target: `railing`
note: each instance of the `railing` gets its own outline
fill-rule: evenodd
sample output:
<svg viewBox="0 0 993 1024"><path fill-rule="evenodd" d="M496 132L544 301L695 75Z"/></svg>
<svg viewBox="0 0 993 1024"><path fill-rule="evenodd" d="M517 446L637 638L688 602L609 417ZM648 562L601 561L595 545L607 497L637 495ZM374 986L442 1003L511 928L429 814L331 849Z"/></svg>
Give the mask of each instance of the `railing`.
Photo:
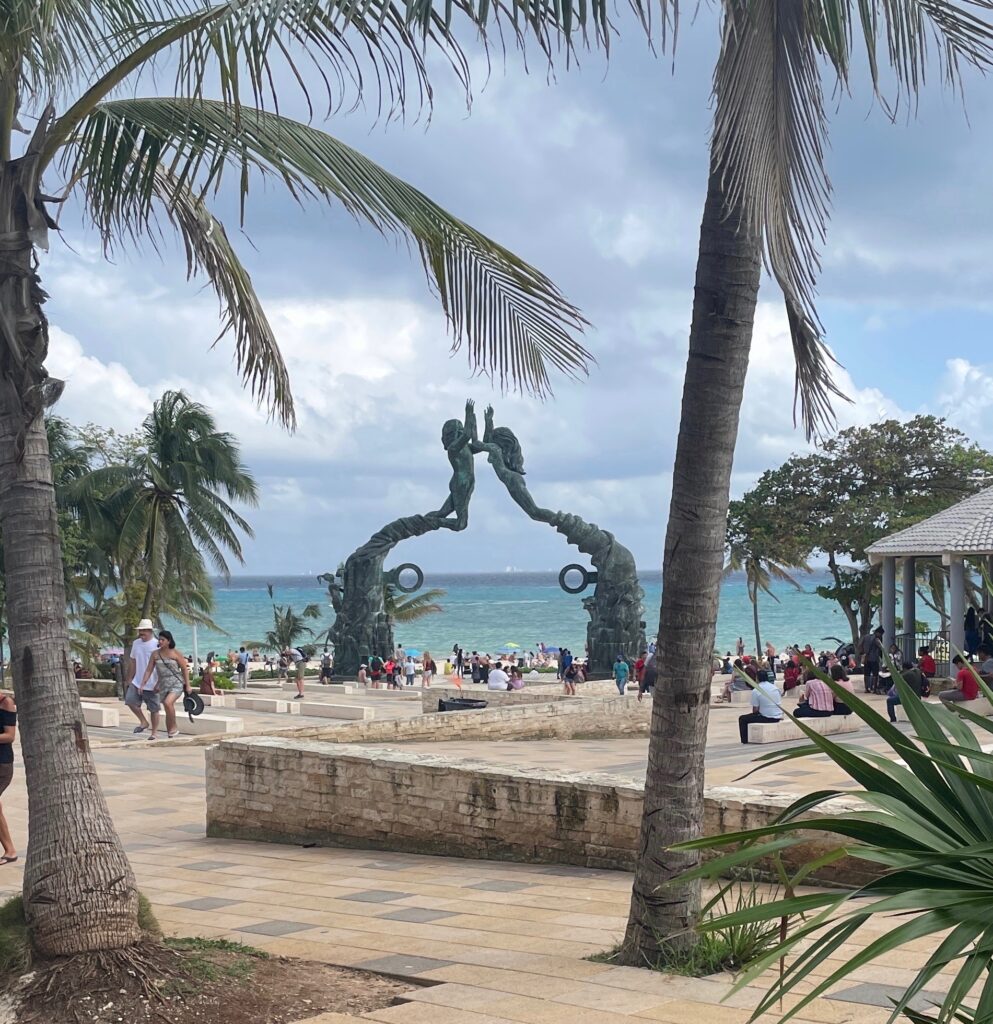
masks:
<svg viewBox="0 0 993 1024"><path fill-rule="evenodd" d="M911 633L901 633L896 635L895 642L900 649L902 655L906 660L917 661L917 651L923 646L927 646L936 664L937 675L951 676L949 632L945 630L925 630Z"/></svg>

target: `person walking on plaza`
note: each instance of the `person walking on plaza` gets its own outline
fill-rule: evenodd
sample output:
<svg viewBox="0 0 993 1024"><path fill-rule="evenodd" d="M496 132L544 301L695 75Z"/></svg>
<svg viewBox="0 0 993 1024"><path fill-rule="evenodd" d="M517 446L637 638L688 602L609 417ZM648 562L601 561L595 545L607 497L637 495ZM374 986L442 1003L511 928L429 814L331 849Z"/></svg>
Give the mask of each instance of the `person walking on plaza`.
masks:
<svg viewBox="0 0 993 1024"><path fill-rule="evenodd" d="M769 671L775 676L776 671L777 651L771 641L767 641L765 651Z"/></svg>
<svg viewBox="0 0 993 1024"><path fill-rule="evenodd" d="M748 726L753 723L765 723L774 724L782 720L784 712L781 706L782 696L775 684L767 680L757 682L751 692L751 701L752 711L739 717L739 732L741 744L748 744Z"/></svg>
<svg viewBox="0 0 993 1024"><path fill-rule="evenodd" d="M175 707L176 702L182 694L190 692L189 667L186 658L176 650L176 645L172 633L164 629L158 633L158 648L150 657L142 679L143 688L152 678L154 671L156 692L163 708L166 721L167 737L171 739L178 735ZM154 715L149 741L157 739L157 715Z"/></svg>
<svg viewBox="0 0 993 1024"><path fill-rule="evenodd" d="M863 638L860 644L860 652L864 668L864 676L865 692L870 693L879 693L879 678L883 652L882 639L885 632L882 625Z"/></svg>
<svg viewBox="0 0 993 1024"><path fill-rule="evenodd" d="M736 643L736 653L738 658L742 658L745 653L745 644L742 637L740 635Z"/></svg>
<svg viewBox="0 0 993 1024"><path fill-rule="evenodd" d="M125 681L125 702L140 724L132 731L136 736L149 729L150 723L141 707L144 702L151 722L152 734L157 731L160 703L154 681L144 684L142 683L149 660L158 648L154 635L153 623L148 619L142 619L138 624L137 631L138 635L131 648L128 670Z"/></svg>
<svg viewBox="0 0 993 1024"><path fill-rule="evenodd" d="M416 668L412 656L408 654L403 666L406 683L407 686L412 687L414 686L416 672Z"/></svg>
<svg viewBox="0 0 993 1024"><path fill-rule="evenodd" d="M638 687L638 702L642 701L646 693L650 695L652 694L657 677L656 658L653 653L646 661Z"/></svg>
<svg viewBox="0 0 993 1024"><path fill-rule="evenodd" d="M16 706L11 694L3 694L0 698L0 796L4 793L12 781L14 770L14 744L16 737ZM1 803L0 805L0 844L4 853L0 858L0 866L17 862L18 856Z"/></svg>
<svg viewBox="0 0 993 1024"><path fill-rule="evenodd" d="M237 688L243 690L247 689L247 683L249 655L245 647L243 645L238 652L236 664L237 682Z"/></svg>
<svg viewBox="0 0 993 1024"><path fill-rule="evenodd" d="M305 675L308 659L302 650L296 647L292 647L283 652L288 661L292 663L294 670L294 680L297 692L293 699L300 700L304 698Z"/></svg>
<svg viewBox="0 0 993 1024"><path fill-rule="evenodd" d="M613 677L620 696L625 696L627 683L630 672L630 668L623 656L619 654L616 658L613 668Z"/></svg>
<svg viewBox="0 0 993 1024"><path fill-rule="evenodd" d="M433 677L437 670L437 667L433 660L429 651L425 650L422 656L422 687L430 687Z"/></svg>
<svg viewBox="0 0 993 1024"><path fill-rule="evenodd" d="M332 683L333 679L333 662L332 655L326 645L322 654L320 666L320 675L319 680L322 685L328 685Z"/></svg>

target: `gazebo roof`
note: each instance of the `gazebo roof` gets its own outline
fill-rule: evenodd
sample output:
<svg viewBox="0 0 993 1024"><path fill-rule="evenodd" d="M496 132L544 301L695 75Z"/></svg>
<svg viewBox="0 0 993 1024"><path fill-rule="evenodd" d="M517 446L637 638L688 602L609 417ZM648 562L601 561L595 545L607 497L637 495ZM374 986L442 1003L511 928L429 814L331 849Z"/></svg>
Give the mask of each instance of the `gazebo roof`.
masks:
<svg viewBox="0 0 993 1024"><path fill-rule="evenodd" d="M866 548L871 562L878 562L882 557L965 555L993 555L993 487L981 491L921 522L885 537Z"/></svg>

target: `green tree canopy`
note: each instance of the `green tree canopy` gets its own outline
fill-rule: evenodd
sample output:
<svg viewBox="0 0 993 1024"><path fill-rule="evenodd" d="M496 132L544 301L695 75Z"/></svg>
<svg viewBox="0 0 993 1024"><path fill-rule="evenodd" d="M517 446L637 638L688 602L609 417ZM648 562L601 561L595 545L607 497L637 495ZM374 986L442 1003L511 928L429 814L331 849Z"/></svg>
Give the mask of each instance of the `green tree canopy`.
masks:
<svg viewBox="0 0 993 1024"><path fill-rule="evenodd" d="M880 600L879 568L869 566L865 549L880 538L931 516L993 482L993 456L938 417L926 415L904 422L888 420L870 426L849 428L822 442L813 454L793 456L777 469L765 472L743 501L759 509L760 537L788 538L789 547L807 560L816 554L826 555L831 582L816 589L820 596L837 602L847 617L854 643L866 632Z"/></svg>

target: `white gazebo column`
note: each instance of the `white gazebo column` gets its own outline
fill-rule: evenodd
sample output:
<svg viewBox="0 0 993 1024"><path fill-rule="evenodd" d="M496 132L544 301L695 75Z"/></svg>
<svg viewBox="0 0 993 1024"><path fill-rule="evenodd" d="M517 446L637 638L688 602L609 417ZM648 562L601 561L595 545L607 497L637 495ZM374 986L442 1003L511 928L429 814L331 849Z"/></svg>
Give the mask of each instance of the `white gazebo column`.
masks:
<svg viewBox="0 0 993 1024"><path fill-rule="evenodd" d="M949 588L951 657L965 649L964 626L965 604L965 587L964 564L962 557L958 556L951 556L949 562Z"/></svg>
<svg viewBox="0 0 993 1024"><path fill-rule="evenodd" d="M990 589L990 585L993 585L993 556L987 556L985 560L986 568L986 574L989 584L987 584L987 580L983 580L983 608L985 612L989 613L993 612L993 590Z"/></svg>
<svg viewBox="0 0 993 1024"><path fill-rule="evenodd" d="M886 651L895 639L896 585L896 557L888 556L883 558L882 565L882 603L881 622L884 632L883 643Z"/></svg>
<svg viewBox="0 0 993 1024"><path fill-rule="evenodd" d="M903 632L905 639L902 645L903 658L912 659L916 657L916 645L915 640L916 628L916 584L915 559L911 557L905 557L902 561L902 598L901 605L903 620Z"/></svg>

